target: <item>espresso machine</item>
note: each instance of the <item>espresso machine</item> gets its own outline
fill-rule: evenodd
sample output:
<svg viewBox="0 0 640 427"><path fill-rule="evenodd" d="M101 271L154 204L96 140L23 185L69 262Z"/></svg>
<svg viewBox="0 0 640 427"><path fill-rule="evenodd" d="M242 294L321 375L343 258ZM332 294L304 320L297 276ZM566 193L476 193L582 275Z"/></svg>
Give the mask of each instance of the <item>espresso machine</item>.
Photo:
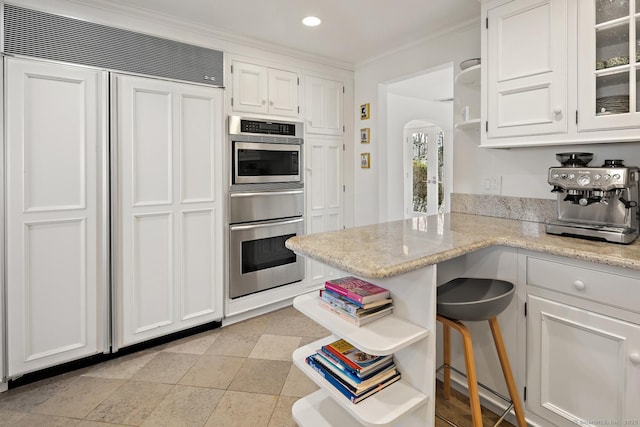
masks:
<svg viewBox="0 0 640 427"><path fill-rule="evenodd" d="M553 186L552 192L557 193L557 219L546 225L546 232L550 234L566 235L625 244L633 242L639 236L639 217L638 202L640 173L638 167L626 167L621 160L605 160L602 166L587 166L593 158L593 153L560 153L555 156L563 166L549 168L548 183Z"/></svg>

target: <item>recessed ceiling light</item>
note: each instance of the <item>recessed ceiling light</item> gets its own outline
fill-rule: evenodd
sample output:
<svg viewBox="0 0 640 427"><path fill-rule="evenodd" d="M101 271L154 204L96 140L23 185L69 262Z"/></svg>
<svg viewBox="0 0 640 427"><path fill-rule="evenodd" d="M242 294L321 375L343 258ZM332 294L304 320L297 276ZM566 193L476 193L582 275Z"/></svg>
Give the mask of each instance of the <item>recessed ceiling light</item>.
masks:
<svg viewBox="0 0 640 427"><path fill-rule="evenodd" d="M313 16L308 16L304 18L303 17L302 22L303 24L310 27L314 27L320 25L322 21L321 20L320 18Z"/></svg>

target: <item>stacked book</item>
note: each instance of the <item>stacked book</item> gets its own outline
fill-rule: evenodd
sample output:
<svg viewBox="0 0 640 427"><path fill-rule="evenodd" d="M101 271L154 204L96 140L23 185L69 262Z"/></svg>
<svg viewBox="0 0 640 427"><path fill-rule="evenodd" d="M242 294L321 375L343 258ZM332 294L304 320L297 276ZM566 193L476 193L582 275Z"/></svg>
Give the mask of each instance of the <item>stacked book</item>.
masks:
<svg viewBox="0 0 640 427"><path fill-rule="evenodd" d="M306 362L348 399L355 404L376 393L400 379L400 374L397 370L392 355L380 356L374 356L363 352L344 340L340 339L330 344L325 345L315 353L306 358Z"/></svg>
<svg viewBox="0 0 640 427"><path fill-rule="evenodd" d="M332 312L347 321L357 326L361 326L387 315L391 313L393 306L389 290L360 279L351 276L342 278L330 280L325 282L325 288L320 290L320 303L322 307Z"/></svg>

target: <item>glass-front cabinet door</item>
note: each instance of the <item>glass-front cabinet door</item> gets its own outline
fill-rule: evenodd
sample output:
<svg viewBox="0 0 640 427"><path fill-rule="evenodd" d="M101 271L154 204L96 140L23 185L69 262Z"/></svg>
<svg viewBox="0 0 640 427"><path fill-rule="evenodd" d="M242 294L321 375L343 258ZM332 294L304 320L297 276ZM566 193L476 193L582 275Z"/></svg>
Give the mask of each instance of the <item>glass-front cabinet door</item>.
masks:
<svg viewBox="0 0 640 427"><path fill-rule="evenodd" d="M578 103L578 131L637 127L640 119L640 0L581 0L578 4L579 9L578 36L578 76L579 80Z"/></svg>

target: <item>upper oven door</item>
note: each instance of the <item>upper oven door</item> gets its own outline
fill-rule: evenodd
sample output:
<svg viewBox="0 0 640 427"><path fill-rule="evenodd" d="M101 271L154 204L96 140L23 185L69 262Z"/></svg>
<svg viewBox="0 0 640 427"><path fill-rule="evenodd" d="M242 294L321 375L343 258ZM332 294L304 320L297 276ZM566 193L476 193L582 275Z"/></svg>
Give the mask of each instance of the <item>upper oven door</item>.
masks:
<svg viewBox="0 0 640 427"><path fill-rule="evenodd" d="M269 183L292 182L301 182L300 172L301 168L301 144L280 144L244 142L235 141L233 145L233 184Z"/></svg>

